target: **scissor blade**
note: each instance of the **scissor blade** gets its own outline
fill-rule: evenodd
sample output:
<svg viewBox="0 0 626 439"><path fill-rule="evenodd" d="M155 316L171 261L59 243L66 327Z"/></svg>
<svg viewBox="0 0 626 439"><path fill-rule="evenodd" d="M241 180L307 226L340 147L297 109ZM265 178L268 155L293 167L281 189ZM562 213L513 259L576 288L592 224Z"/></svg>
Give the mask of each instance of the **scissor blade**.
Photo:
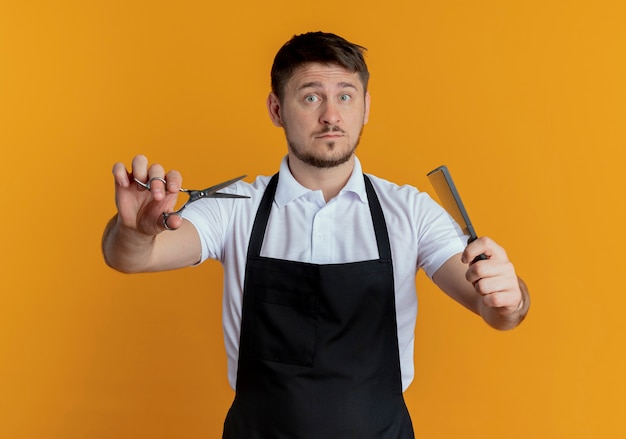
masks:
<svg viewBox="0 0 626 439"><path fill-rule="evenodd" d="M243 175L232 179L204 189L202 192L204 192L209 196L213 197L218 194L216 192L241 180L247 176ZM229 198L240 198L244 196L233 196ZM243 198L248 198L247 196Z"/></svg>
<svg viewBox="0 0 626 439"><path fill-rule="evenodd" d="M223 193L219 192L214 192L216 193L208 194L207 197L210 198L250 198L249 196L236 194Z"/></svg>

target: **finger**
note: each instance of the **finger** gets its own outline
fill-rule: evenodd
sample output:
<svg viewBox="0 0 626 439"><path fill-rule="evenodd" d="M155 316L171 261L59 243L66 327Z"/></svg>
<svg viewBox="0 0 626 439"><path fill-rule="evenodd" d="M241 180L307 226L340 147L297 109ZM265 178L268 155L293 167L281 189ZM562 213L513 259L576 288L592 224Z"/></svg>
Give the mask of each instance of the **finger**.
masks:
<svg viewBox="0 0 626 439"><path fill-rule="evenodd" d="M474 284L480 280L487 279L498 279L505 280L509 283L515 279L515 270L513 265L509 260L491 259L487 259L472 264L466 272L466 278L470 283Z"/></svg>
<svg viewBox="0 0 626 439"><path fill-rule="evenodd" d="M142 155L138 155L133 158L132 163L131 176L143 182L147 182L148 178L148 160L146 156Z"/></svg>
<svg viewBox="0 0 626 439"><path fill-rule="evenodd" d="M462 263L468 263L475 262L480 259L476 259L481 255L485 255L487 258L490 257L488 244L490 240L485 237L481 237L469 243L466 247L462 255Z"/></svg>
<svg viewBox="0 0 626 439"><path fill-rule="evenodd" d="M506 280L498 277L487 277L485 278L481 278L477 280L473 283L475 289L477 293L484 296L500 292L505 291L510 287Z"/></svg>
<svg viewBox="0 0 626 439"><path fill-rule="evenodd" d="M174 215L163 215L163 219L161 223L162 229L164 230L168 230L170 231L178 229L181 225L183 220L180 216L181 215L172 214Z"/></svg>
<svg viewBox="0 0 626 439"><path fill-rule="evenodd" d="M128 187L130 183L129 176L124 164L120 162L118 162L113 165L112 171L114 178L115 183L119 186L124 188Z"/></svg>
<svg viewBox="0 0 626 439"><path fill-rule="evenodd" d="M172 193L178 193L182 185L182 176L179 172L175 170L170 170L165 176L166 184L166 188L167 192Z"/></svg>
<svg viewBox="0 0 626 439"><path fill-rule="evenodd" d="M150 190L154 199L157 200L162 200L165 195L165 185L164 181L165 175L164 169L161 165L157 164L150 165L148 172L148 176L150 184Z"/></svg>
<svg viewBox="0 0 626 439"><path fill-rule="evenodd" d="M513 291L505 291L493 293L483 296L483 303L487 306L491 308L517 308L519 305L521 299L521 295Z"/></svg>

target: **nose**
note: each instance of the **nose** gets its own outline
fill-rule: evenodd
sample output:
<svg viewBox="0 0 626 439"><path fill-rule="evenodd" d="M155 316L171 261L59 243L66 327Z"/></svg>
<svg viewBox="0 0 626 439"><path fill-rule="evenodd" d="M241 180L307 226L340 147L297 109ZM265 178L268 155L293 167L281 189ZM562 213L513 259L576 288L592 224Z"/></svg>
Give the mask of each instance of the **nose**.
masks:
<svg viewBox="0 0 626 439"><path fill-rule="evenodd" d="M335 125L341 121L341 117L340 112L338 106L334 102L330 101L326 101L321 108L320 123L327 125Z"/></svg>

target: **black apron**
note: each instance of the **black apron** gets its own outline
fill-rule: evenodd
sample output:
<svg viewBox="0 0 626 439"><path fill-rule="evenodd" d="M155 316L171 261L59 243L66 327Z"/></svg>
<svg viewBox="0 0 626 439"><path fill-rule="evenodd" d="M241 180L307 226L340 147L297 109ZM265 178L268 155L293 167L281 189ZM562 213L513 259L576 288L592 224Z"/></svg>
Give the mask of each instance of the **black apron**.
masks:
<svg viewBox="0 0 626 439"><path fill-rule="evenodd" d="M254 222L248 252L244 288L236 395L225 422L223 438L230 439L409 439L414 437L411 421L403 399L398 345L393 274L390 245L382 209L369 179L364 176L380 259L359 262L322 265L261 257L260 252L278 180L277 173L268 184Z"/></svg>

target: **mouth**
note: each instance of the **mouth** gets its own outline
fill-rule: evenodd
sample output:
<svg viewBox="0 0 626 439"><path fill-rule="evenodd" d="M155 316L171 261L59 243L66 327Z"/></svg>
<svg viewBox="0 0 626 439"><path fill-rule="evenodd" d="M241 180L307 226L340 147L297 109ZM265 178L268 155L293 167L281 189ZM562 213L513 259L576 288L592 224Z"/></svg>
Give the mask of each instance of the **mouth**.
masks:
<svg viewBox="0 0 626 439"><path fill-rule="evenodd" d="M329 127L323 131L314 134L315 139L316 138L323 139L334 139L342 137L346 134L345 133L344 131L337 127Z"/></svg>
<svg viewBox="0 0 626 439"><path fill-rule="evenodd" d="M334 139L343 137L343 134L322 134L324 135L320 135L316 136L316 138L321 139Z"/></svg>

